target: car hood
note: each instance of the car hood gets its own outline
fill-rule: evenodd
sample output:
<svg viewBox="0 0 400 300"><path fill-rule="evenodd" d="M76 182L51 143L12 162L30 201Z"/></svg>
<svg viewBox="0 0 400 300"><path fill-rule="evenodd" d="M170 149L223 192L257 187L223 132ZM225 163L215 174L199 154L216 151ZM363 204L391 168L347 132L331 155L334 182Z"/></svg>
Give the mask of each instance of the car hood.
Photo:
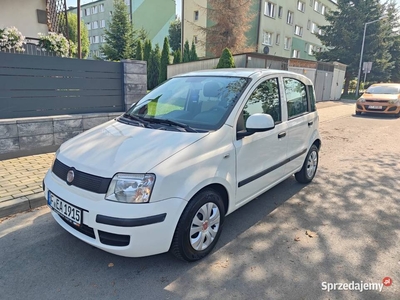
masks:
<svg viewBox="0 0 400 300"><path fill-rule="evenodd" d="M145 173L164 160L207 135L209 133L200 133L169 131L145 128L124 124L113 120L85 132L64 143L61 147L57 157L60 161L69 166L81 171L103 177L111 177L117 172L140 173Z"/></svg>
<svg viewBox="0 0 400 300"><path fill-rule="evenodd" d="M384 101L393 100L397 100L399 96L398 94L363 94L363 96L362 97L367 100L378 100Z"/></svg>

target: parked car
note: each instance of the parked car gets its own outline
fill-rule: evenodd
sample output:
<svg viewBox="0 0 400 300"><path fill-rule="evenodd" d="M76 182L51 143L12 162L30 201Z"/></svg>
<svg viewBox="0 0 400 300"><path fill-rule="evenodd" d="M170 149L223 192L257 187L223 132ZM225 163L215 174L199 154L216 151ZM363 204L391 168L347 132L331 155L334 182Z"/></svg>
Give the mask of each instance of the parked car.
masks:
<svg viewBox="0 0 400 300"><path fill-rule="evenodd" d="M174 77L152 91L134 105L120 117L85 132L64 143L57 152L53 165L46 175L44 181L45 197L55 219L63 228L86 243L115 254L132 257L146 256L170 251L179 258L188 261L201 259L211 252L221 234L224 217L295 173L296 180L302 183L310 183L316 174L321 143L318 128L318 116L315 104L315 92L311 81L304 76L290 72L264 69L230 69L198 71Z"/></svg>
<svg viewBox="0 0 400 300"><path fill-rule="evenodd" d="M400 84L394 83L380 83L371 85L357 101L356 106L356 115L360 115L364 112L365 113L376 113L393 115L400 118Z"/></svg>

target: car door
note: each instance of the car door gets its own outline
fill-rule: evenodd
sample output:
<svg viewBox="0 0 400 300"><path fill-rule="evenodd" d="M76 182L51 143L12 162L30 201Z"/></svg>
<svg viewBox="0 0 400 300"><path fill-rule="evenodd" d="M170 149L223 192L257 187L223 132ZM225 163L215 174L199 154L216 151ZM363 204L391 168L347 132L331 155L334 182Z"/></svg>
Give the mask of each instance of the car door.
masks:
<svg viewBox="0 0 400 300"><path fill-rule="evenodd" d="M284 162L286 158L287 139L286 136L286 123L282 121L282 102L280 94L279 81L277 77L262 79L255 84L253 89L249 91L249 97L243 102L237 114L236 131L246 130L244 125L249 116L256 113L267 113L271 115L275 122L275 128L271 130L263 132L258 132L242 138L235 138L234 143L236 154L236 162L237 166L236 173L237 182L236 199L236 206L242 205L275 184L285 176L285 169Z"/></svg>
<svg viewBox="0 0 400 300"><path fill-rule="evenodd" d="M318 117L315 108L314 91L311 85L308 86L298 78L286 77L282 77L284 95L287 107L287 138L288 136L287 155L288 160L287 167L287 171L293 173L299 169L302 165L309 147L310 140L318 121Z"/></svg>

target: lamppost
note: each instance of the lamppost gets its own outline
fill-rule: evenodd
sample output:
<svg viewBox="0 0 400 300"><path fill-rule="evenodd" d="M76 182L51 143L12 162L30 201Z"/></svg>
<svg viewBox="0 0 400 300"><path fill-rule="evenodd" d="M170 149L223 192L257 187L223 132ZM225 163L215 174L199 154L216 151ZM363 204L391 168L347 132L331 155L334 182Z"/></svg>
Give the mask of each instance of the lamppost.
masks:
<svg viewBox="0 0 400 300"><path fill-rule="evenodd" d="M387 16L383 16L375 20L368 22L365 23L364 26L363 38L362 43L360 59L358 73L357 80L356 93L356 97L360 96L359 95L360 79L361 75L362 63L364 47L366 31L367 25L380 21L382 19L387 18Z"/></svg>

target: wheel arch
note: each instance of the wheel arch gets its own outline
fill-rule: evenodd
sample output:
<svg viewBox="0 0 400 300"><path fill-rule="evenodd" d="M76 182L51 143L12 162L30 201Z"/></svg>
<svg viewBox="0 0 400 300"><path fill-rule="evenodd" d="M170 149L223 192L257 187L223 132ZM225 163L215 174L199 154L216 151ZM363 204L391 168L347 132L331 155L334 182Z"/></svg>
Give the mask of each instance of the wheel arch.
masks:
<svg viewBox="0 0 400 300"><path fill-rule="evenodd" d="M206 189L212 189L217 192L221 196L224 206L224 210L225 216L228 212L229 206L229 196L228 191L225 186L219 183L211 183L213 184L209 184L203 187L193 195L189 201L189 202L193 200L198 194Z"/></svg>

